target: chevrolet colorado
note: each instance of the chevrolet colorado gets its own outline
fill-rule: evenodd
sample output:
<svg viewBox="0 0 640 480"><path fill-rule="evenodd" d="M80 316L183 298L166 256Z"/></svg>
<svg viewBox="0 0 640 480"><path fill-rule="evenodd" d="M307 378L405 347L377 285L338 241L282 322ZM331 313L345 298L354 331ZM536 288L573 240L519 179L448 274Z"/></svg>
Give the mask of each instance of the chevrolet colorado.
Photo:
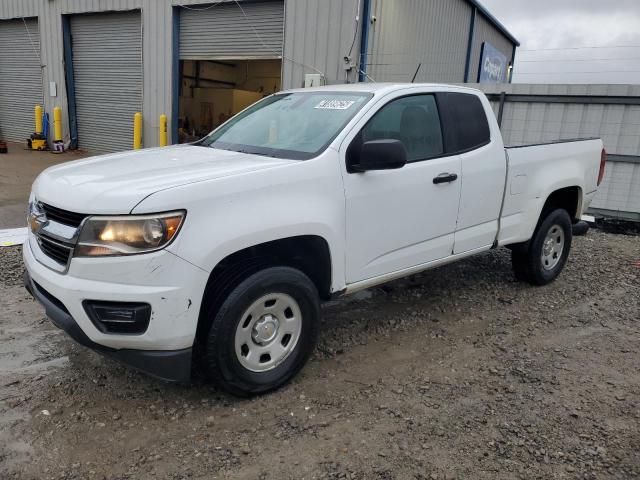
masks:
<svg viewBox="0 0 640 480"><path fill-rule="evenodd" d="M510 247L516 278L545 286L556 278L568 260L573 226L591 202L604 173L605 155L600 139L575 140L506 149L489 102L480 91L464 87L428 84L357 84L285 91L260 100L194 144L120 153L76 161L48 168L34 181L29 206L29 237L24 249L25 286L44 306L48 317L79 343L162 379L187 382L196 364L221 387L236 395L260 394L281 386L299 371L311 354L318 331L320 300L350 293L502 246Z"/></svg>

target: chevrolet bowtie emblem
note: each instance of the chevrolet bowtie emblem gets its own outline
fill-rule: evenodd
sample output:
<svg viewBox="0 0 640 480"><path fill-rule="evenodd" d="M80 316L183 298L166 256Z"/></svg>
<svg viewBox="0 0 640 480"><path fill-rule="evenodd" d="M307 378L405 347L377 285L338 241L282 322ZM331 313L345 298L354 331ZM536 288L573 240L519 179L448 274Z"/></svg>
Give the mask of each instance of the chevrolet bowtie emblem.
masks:
<svg viewBox="0 0 640 480"><path fill-rule="evenodd" d="M33 203L31 206L28 219L29 227L33 233L38 233L41 229L47 225L48 221L47 217L45 212L41 210L37 204Z"/></svg>

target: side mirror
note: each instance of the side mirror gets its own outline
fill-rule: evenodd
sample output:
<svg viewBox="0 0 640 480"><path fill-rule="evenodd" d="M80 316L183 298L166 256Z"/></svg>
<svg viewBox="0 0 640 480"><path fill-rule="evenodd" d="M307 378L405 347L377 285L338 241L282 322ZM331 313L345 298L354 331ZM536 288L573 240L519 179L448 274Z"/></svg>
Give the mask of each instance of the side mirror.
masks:
<svg viewBox="0 0 640 480"><path fill-rule="evenodd" d="M407 162L407 153L406 149L401 141L393 139L386 139L382 140L375 140L366 142L362 145L359 157L359 164L351 166L354 172L363 172L371 170L382 170L402 168Z"/></svg>

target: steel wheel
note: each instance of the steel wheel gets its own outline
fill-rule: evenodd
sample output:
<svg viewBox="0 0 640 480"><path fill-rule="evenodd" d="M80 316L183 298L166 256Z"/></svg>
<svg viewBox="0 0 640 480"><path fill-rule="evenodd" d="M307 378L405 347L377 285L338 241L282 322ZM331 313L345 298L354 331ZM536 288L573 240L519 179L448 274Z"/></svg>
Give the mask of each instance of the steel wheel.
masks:
<svg viewBox="0 0 640 480"><path fill-rule="evenodd" d="M564 230L559 225L555 224L548 230L542 246L541 259L543 270L550 270L554 269L561 259L564 248L565 240Z"/></svg>
<svg viewBox="0 0 640 480"><path fill-rule="evenodd" d="M299 339L302 327L302 315L299 305L291 296L281 293L271 293L263 296L250 305L243 315L236 329L235 338L235 351L238 360L244 368L254 372L265 372L273 369L283 362L294 349Z"/></svg>
<svg viewBox="0 0 640 480"><path fill-rule="evenodd" d="M550 211L543 212L540 220L529 242L514 245L512 249L512 265L517 279L525 281L538 286L546 285L554 281L563 269L567 261L570 252L572 240L572 230L571 217L565 209L558 208Z"/></svg>

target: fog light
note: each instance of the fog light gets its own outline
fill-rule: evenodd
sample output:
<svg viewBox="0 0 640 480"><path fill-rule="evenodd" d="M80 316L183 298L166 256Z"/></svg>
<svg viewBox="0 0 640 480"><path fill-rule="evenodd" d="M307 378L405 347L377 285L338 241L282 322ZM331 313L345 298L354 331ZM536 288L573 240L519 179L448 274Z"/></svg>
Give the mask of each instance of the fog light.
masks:
<svg viewBox="0 0 640 480"><path fill-rule="evenodd" d="M142 334L147 330L151 314L151 305L144 303L134 303L99 301L85 300L83 304L85 311L96 328L103 333L116 334Z"/></svg>

